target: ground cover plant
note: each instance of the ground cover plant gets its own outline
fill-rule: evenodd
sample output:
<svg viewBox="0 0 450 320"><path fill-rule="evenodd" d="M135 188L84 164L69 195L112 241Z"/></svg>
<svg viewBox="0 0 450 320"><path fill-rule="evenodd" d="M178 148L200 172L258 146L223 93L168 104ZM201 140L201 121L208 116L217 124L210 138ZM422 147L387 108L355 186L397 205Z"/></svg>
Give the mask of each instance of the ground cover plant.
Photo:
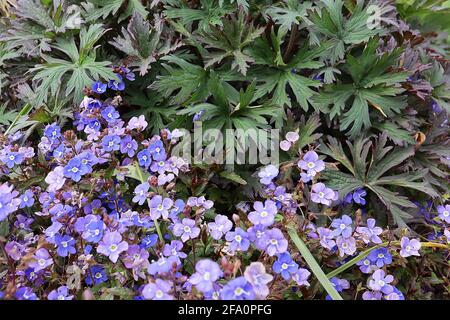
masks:
<svg viewBox="0 0 450 320"><path fill-rule="evenodd" d="M448 116L450 112L449 1L405 0L346 1L342 0L301 1L285 0L94 0L78 1L48 0L2 0L0 10L0 299L36 300L111 299L185 300L198 299L246 300L260 299L405 300L449 299L450 293L450 201L449 184L450 146ZM228 132L277 132L276 163L244 161L231 166L219 161L193 161L197 154L179 154L190 134L200 128ZM199 148L205 152L212 142L206 138Z"/></svg>

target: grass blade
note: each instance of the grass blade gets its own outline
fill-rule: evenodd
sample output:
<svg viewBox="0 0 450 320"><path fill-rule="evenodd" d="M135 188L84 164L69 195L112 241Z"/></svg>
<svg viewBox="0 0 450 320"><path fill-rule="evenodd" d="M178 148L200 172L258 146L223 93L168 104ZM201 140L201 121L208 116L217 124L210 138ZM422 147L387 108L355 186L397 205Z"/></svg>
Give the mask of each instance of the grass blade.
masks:
<svg viewBox="0 0 450 320"><path fill-rule="evenodd" d="M305 244L300 238L297 233L295 229L291 227L288 227L288 233L291 238L303 257L310 268L322 286L330 296L334 300L343 300L333 285L329 280L327 276L323 271L311 253Z"/></svg>

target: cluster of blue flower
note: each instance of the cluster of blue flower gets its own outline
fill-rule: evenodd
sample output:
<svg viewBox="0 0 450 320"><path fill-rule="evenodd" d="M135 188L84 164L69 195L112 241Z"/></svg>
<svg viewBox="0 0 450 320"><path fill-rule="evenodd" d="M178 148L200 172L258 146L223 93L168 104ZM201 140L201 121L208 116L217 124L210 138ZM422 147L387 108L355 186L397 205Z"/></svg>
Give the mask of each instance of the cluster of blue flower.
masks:
<svg viewBox="0 0 450 320"><path fill-rule="evenodd" d="M215 212L214 203L203 196L178 198L175 189L179 176L191 170L187 160L171 155L171 150L181 136L178 130L162 130L161 134L147 139L144 134L147 123L144 116L131 118L127 123L120 118L117 99L101 99L108 89L119 92L125 88L124 78L133 81L133 75L125 68L117 79L106 84L96 81L75 114L74 125L78 134L71 130L64 131L55 123L46 126L35 154L34 147L20 147L15 143L21 135L8 136L0 151L0 168L13 184L0 184L0 220L9 230L6 244L1 246L8 258L8 272L0 286L0 297L23 299L57 299L62 300L108 294L100 288L123 287L129 289L129 299L263 299L288 295L293 287L308 287L310 274L300 256L294 252L286 236L286 222L301 210L297 189L288 192L286 186L277 183L281 168L271 165L262 168L258 173L264 196L260 201L239 203L237 210L244 215L227 216ZM304 231L309 235L308 241L317 242L338 260L353 257L359 249L374 249L357 263L363 274L370 274L364 299L404 299L403 295L393 284L394 278L385 272L393 260L419 255L420 241L403 236L400 241L385 244L382 239L384 232L372 219L367 219L367 225L354 227L355 222L347 215L332 220L331 228L317 227L306 219ZM302 184L311 183L310 200L320 206L331 206L338 203L338 193L318 181L319 173L325 169L325 162L312 149L296 161ZM360 189L345 197L344 202L365 205L365 191ZM438 220L450 224L449 206L438 206ZM339 292L351 286L347 280L334 277L330 281ZM287 150L298 141L298 133L289 132L282 146ZM42 179L34 179L23 189L24 182L34 174ZM284 281L284 285L270 285L277 281Z"/></svg>

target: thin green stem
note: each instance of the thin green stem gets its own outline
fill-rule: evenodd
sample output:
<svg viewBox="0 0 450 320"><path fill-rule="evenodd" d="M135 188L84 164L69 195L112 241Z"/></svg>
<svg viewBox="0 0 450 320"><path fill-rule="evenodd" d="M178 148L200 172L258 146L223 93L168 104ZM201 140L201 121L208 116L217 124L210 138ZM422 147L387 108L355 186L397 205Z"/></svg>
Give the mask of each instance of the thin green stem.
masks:
<svg viewBox="0 0 450 320"><path fill-rule="evenodd" d="M157 220L158 219L152 219L154 223L158 236L160 240L163 244L165 243L161 230L159 223ZM139 179L141 183L145 183L146 182L138 163L136 161L136 170L139 177ZM147 203L150 211L151 206L150 201L151 200L147 199Z"/></svg>

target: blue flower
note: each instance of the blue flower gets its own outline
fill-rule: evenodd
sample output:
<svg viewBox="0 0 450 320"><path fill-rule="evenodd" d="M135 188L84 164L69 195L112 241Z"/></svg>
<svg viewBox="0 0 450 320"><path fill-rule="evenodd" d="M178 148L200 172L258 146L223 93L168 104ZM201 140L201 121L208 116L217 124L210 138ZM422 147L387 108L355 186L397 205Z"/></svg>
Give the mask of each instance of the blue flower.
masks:
<svg viewBox="0 0 450 320"><path fill-rule="evenodd" d="M98 81L92 85L92 90L97 93L101 94L105 92L106 92L107 86L107 84L103 84L102 82Z"/></svg>
<svg viewBox="0 0 450 320"><path fill-rule="evenodd" d="M251 285L245 278L241 276L234 279L228 282L223 288L221 292L221 298L224 300L253 300L255 296L255 293Z"/></svg>
<svg viewBox="0 0 450 320"><path fill-rule="evenodd" d="M380 248L375 250L374 250L368 255L368 259L379 268L383 267L385 265L392 263L392 257L388 250L385 248Z"/></svg>
<svg viewBox="0 0 450 320"><path fill-rule="evenodd" d="M87 272L87 276L85 280L86 284L90 286L94 284L95 285L97 285L104 282L108 280L108 279L104 270L102 266L100 265L93 265Z"/></svg>
<svg viewBox="0 0 450 320"><path fill-rule="evenodd" d="M334 277L333 276L330 280L331 284L335 287L336 291L341 292L345 289L349 289L350 287L350 283L345 279L341 279ZM327 295L326 298L326 300L332 300L331 296Z"/></svg>
<svg viewBox="0 0 450 320"><path fill-rule="evenodd" d="M130 135L126 135L122 140L120 146L120 151L122 154L126 154L130 157L132 157L134 156L135 152L138 148L138 144L137 143Z"/></svg>
<svg viewBox="0 0 450 320"><path fill-rule="evenodd" d="M75 244L76 242L74 238L70 236L66 235L63 236L59 234L55 234L55 243L57 246L57 254L62 257L66 257L70 254L74 254L76 253Z"/></svg>
<svg viewBox="0 0 450 320"><path fill-rule="evenodd" d="M34 203L35 202L33 192L30 190L26 190L22 196L20 198L21 202L19 208L31 207Z"/></svg>
<svg viewBox="0 0 450 320"><path fill-rule="evenodd" d="M53 157L59 159L63 158L64 155L66 151L65 145L61 144L55 149L54 150L52 154Z"/></svg>
<svg viewBox="0 0 450 320"><path fill-rule="evenodd" d="M71 178L73 181L78 182L81 180L82 174L82 169L81 171L82 164L80 158L76 157L73 157L64 168L64 176L68 178Z"/></svg>
<svg viewBox="0 0 450 320"><path fill-rule="evenodd" d="M108 152L116 151L120 149L120 144L121 140L119 136L115 135L106 135L102 140L102 145L104 150Z"/></svg>
<svg viewBox="0 0 450 320"><path fill-rule="evenodd" d="M49 140L53 142L57 140L57 139L61 137L61 128L55 123L46 126L44 130L44 134Z"/></svg>
<svg viewBox="0 0 450 320"><path fill-rule="evenodd" d="M148 249L156 244L158 240L158 235L156 234L151 234L149 235L148 235L143 238L142 239L140 244L141 248Z"/></svg>
<svg viewBox="0 0 450 320"><path fill-rule="evenodd" d="M18 165L22 163L24 159L23 155L21 153L17 152L10 152L12 151L8 152L1 158L1 160L7 167L11 169L12 168L16 165Z"/></svg>
<svg viewBox="0 0 450 320"><path fill-rule="evenodd" d="M125 88L125 84L121 75L117 74L116 73L117 79L118 80L110 80L108 84L108 87L113 90L119 91L123 91Z"/></svg>
<svg viewBox="0 0 450 320"><path fill-rule="evenodd" d="M73 295L69 295L68 287L66 286L60 286L59 288L51 291L48 296L48 300L72 300L74 296Z"/></svg>
<svg viewBox="0 0 450 320"><path fill-rule="evenodd" d="M89 121L87 125L88 127L89 128L95 131L95 132L99 132L101 128L101 124L99 120L95 119L94 119L90 121Z"/></svg>
<svg viewBox="0 0 450 320"><path fill-rule="evenodd" d="M137 154L138 161L140 166L147 168L151 163L152 161L150 152L148 149L144 149Z"/></svg>
<svg viewBox="0 0 450 320"><path fill-rule="evenodd" d="M109 123L113 123L116 122L117 119L120 118L120 115L114 107L110 106L107 107L101 111L101 114L104 119Z"/></svg>
<svg viewBox="0 0 450 320"><path fill-rule="evenodd" d="M367 194L367 193L363 188L359 188L353 192L353 198L354 202L358 204L364 205L366 204L366 200L364 198Z"/></svg>
<svg viewBox="0 0 450 320"><path fill-rule="evenodd" d="M19 300L38 300L37 296L36 295L32 290L31 288L27 287L21 287L17 289L15 293L15 298Z"/></svg>
<svg viewBox="0 0 450 320"><path fill-rule="evenodd" d="M148 147L149 151L155 161L161 161L166 160L166 155L165 150L163 144L161 140L157 140Z"/></svg>
<svg viewBox="0 0 450 320"><path fill-rule="evenodd" d="M81 171L82 175L87 174L92 172L92 166L98 163L98 159L92 152L86 151L77 156L78 160L79 158L81 162Z"/></svg>
<svg viewBox="0 0 450 320"><path fill-rule="evenodd" d="M101 102L95 99L92 99L88 102L87 107L87 108L92 109L97 108L101 108L102 104ZM106 91L106 88L105 89Z"/></svg>
<svg viewBox="0 0 450 320"><path fill-rule="evenodd" d="M250 245L250 242L248 238L248 233L239 227L237 227L234 232L228 231L225 236L226 239L229 243L229 249L234 252L234 251L239 250L243 252L247 251Z"/></svg>
<svg viewBox="0 0 450 320"><path fill-rule="evenodd" d="M290 279L292 275L296 273L298 269L298 265L293 261L289 253L285 252L281 254L280 254L278 258L279 259L275 261L273 265L273 271L281 275L285 280L289 280Z"/></svg>
<svg viewBox="0 0 450 320"><path fill-rule="evenodd" d="M345 238L349 238L352 234L352 219L347 215L343 215L342 218L338 219L334 219L331 225L331 227L335 228L332 233L333 237L337 237L337 236L341 235Z"/></svg>
<svg viewBox="0 0 450 320"><path fill-rule="evenodd" d="M135 203L139 203L137 204L141 205L146 201L148 193L149 187L150 187L148 182L146 182L141 184L140 184L135 188L134 193L135 195L132 200Z"/></svg>

